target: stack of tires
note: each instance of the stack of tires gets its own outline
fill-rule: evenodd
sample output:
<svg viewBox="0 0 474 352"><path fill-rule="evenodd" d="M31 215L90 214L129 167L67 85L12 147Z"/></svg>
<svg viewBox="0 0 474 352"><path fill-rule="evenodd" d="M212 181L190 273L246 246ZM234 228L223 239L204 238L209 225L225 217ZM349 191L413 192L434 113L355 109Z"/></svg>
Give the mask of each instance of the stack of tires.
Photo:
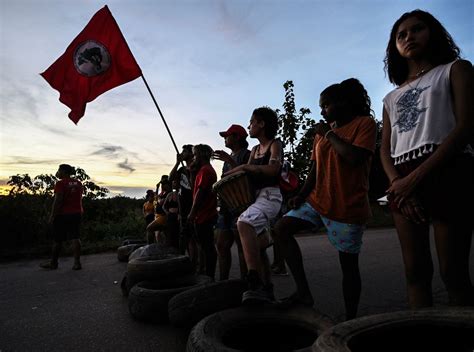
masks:
<svg viewBox="0 0 474 352"><path fill-rule="evenodd" d="M187 290L175 296L169 301L168 310L169 319L171 324L178 327L190 328L206 317L212 314L223 310L240 306L243 292L247 289L247 282L240 279L232 279L224 281L214 282Z"/></svg>
<svg viewBox="0 0 474 352"><path fill-rule="evenodd" d="M188 256L179 254L175 248L161 246L157 244L152 244L141 247L131 254L127 266L127 270L122 281L121 287L123 295L128 297L128 303L129 311L133 318L142 321L154 323L164 323L168 321L168 303L171 298L177 294L187 290L210 282L212 280L207 276L194 274L194 268Z"/></svg>
<svg viewBox="0 0 474 352"><path fill-rule="evenodd" d="M123 262L128 262L130 254L136 250L137 249L145 245L146 245L146 241L138 239L127 239L122 242L121 246L118 247L117 252L117 257L118 261Z"/></svg>

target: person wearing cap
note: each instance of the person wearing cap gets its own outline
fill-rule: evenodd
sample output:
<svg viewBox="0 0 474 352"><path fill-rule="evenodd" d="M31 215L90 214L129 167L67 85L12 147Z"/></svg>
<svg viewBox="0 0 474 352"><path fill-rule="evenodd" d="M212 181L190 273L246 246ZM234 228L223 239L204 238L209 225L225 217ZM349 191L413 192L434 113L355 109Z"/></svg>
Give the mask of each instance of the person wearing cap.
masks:
<svg viewBox="0 0 474 352"><path fill-rule="evenodd" d="M54 186L54 198L49 222L53 225L54 242L52 248L52 258L50 261L40 264L40 267L52 270L57 269L59 256L63 241L71 241L73 250L74 260L73 270L80 270L82 267L80 260L81 244L79 237L80 233L80 226L83 209L82 204L83 186L80 181L71 177L75 173L75 169L71 165L65 164L60 164L56 176L59 179Z"/></svg>
<svg viewBox="0 0 474 352"><path fill-rule="evenodd" d="M247 271L239 237L236 226L236 217L240 214L232 214L223 202L218 199L219 212L216 227L216 246L218 255L220 274L220 280L228 280L232 261L231 248L235 240L238 248L241 276L243 278ZM231 150L231 155L222 150L214 150L213 158L224 162L222 170L222 175L239 165L246 164L250 156L250 150L248 149L247 132L241 125L233 124L225 131L219 132L220 136L224 138L225 146Z"/></svg>

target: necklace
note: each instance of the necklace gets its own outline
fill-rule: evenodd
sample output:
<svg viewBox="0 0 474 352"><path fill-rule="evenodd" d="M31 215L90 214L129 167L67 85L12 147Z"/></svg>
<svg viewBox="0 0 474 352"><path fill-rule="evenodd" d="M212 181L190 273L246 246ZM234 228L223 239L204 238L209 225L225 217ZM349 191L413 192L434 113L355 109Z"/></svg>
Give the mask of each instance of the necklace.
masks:
<svg viewBox="0 0 474 352"><path fill-rule="evenodd" d="M409 78L417 78L426 73L427 71L428 73L428 69L425 68L421 70L414 75L410 75Z"/></svg>
<svg viewBox="0 0 474 352"><path fill-rule="evenodd" d="M414 75L408 76L408 78L416 78L412 81L419 79L417 78L420 78L417 83L415 87L412 86L408 80L407 79L407 84L411 90L415 90L416 91L419 85L423 79L424 78L424 74L428 72L431 68L424 68L418 72Z"/></svg>

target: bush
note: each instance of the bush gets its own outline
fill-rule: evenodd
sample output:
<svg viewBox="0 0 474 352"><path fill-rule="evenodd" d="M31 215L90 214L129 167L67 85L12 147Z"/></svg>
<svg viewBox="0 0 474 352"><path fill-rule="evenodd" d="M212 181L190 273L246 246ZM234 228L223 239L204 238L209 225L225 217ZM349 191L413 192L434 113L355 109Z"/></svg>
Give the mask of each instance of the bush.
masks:
<svg viewBox="0 0 474 352"><path fill-rule="evenodd" d="M2 246L0 246L0 259L10 258L15 254L15 256L36 253L43 253L50 247L52 239L51 226L47 223L52 203L52 197L48 195L18 194L12 194L7 196L0 196L0 220L3 225L2 232ZM145 222L142 215L141 209L143 201L120 196L106 199L83 199L84 213L81 230L81 239L88 252L93 252L93 246L103 249L118 246L124 238L130 238L145 237Z"/></svg>

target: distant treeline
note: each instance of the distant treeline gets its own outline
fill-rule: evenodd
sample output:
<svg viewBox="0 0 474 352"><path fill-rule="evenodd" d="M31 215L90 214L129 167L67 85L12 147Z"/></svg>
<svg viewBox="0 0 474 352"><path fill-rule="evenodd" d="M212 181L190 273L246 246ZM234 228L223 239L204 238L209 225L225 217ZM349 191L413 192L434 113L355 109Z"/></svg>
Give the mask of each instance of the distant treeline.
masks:
<svg viewBox="0 0 474 352"><path fill-rule="evenodd" d="M23 193L5 196L0 196L0 220L2 224L2 242L0 248L0 260L19 256L23 253L41 253L40 248L48 249L52 242L52 235L51 226L48 222L53 197L49 195L36 195ZM145 238L144 234L145 224L141 209L143 201L119 196L114 198L100 199L83 198L84 213L81 234L81 238L85 246L96 245L108 243L112 246L119 243L125 238Z"/></svg>

